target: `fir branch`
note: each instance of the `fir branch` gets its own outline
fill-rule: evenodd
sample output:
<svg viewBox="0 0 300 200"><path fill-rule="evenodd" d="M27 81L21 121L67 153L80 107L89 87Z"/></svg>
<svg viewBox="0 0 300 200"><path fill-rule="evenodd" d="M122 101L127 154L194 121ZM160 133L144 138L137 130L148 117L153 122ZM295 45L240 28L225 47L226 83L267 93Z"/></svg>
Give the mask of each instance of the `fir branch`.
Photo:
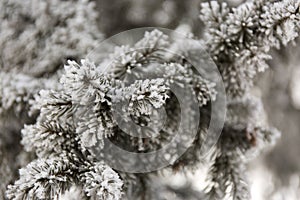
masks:
<svg viewBox="0 0 300 200"><path fill-rule="evenodd" d="M15 182L14 185L9 185L6 193L8 198L11 199L54 199L58 197L60 193L65 191L71 186L72 182L76 182L76 177L73 176L76 174L73 170L76 170L76 166L72 165L69 161L69 159L63 156L58 157L54 157L47 159L39 159L30 163L26 168L20 169L20 179Z"/></svg>
<svg viewBox="0 0 300 200"><path fill-rule="evenodd" d="M207 45L212 56L222 74L228 94L233 97L243 96L249 89L252 84L253 77L259 72L263 72L268 66L265 61L271 58L268 53L271 47L279 47L280 43L284 45L293 40L298 36L299 26L299 0L290 1L285 0L281 2L261 2L251 1L243 4L236 8L228 10L224 5L220 5L215 1L202 4L202 9L200 17L203 21L207 23L206 38L208 40ZM227 11L217 13L216 10L223 10L224 9Z"/></svg>

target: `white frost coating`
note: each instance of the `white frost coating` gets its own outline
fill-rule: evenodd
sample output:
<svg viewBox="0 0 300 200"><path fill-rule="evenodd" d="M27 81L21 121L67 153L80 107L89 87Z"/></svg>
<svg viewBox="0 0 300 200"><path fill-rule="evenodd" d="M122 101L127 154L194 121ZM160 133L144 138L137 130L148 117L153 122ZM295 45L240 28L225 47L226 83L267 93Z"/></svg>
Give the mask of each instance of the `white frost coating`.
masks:
<svg viewBox="0 0 300 200"><path fill-rule="evenodd" d="M1 61L0 68L7 70L14 68L33 75L39 75L48 71L52 71L63 64L64 59L83 57L101 41L103 37L97 26L97 14L94 2L86 0L73 1L53 0L49 1L33 0L24 1L16 0L3 0L0 4L0 16L1 22L0 26L1 32L0 31Z"/></svg>
<svg viewBox="0 0 300 200"><path fill-rule="evenodd" d="M123 183L119 177L119 175L114 171L110 168L100 163L95 163L95 165L82 175L82 179L84 180L84 190L87 194L87 195L93 199L110 200L117 200L121 199L122 195L122 189Z"/></svg>

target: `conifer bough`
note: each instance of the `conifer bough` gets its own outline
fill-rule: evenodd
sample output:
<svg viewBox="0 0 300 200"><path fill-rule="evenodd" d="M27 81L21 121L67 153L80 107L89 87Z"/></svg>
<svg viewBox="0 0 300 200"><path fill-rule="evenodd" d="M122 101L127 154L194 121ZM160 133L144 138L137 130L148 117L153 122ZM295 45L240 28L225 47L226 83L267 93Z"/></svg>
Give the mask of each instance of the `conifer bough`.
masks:
<svg viewBox="0 0 300 200"><path fill-rule="evenodd" d="M54 76L62 83L52 88L47 88L47 81L39 88L34 82L20 92L20 85L14 85L19 96L25 96L20 102L31 102L31 113L38 113L34 123L25 125L22 131L22 143L26 151L34 152L37 158L21 169L19 179L7 188L6 194L8 199L77 199L101 199L105 200L122 199L159 199L170 198L172 192L186 199L224 199L245 200L250 199L249 188L245 175L245 166L249 160L269 144L273 144L279 133L276 129L268 125L261 100L253 96L250 89L256 74L268 68L267 60L271 58L269 52L271 48L287 44L298 36L300 24L299 0L268 1L264 0L255 0L246 2L235 8L228 8L226 4L213 1L202 4L200 18L206 23L205 36L207 49L221 73L227 91L227 112L225 124L221 135L209 160L210 166L207 189L202 194L186 189L169 187L161 182L158 172L143 174L133 174L113 169L102 161L100 152L106 147L108 139L115 144L131 152L142 153L154 151L162 147L171 140L180 120L180 113L182 108L170 88L171 84L185 85L190 92L194 94L199 106L198 110L186 110L193 118L193 113L199 112L209 120L210 105L218 96L213 83L192 70L192 65L186 61L185 56L193 46L186 42L186 48L171 56L161 49L172 49L176 44L160 31L146 32L143 38L133 46L124 46L116 47L113 53L107 56L105 63L110 62L110 68L104 72L93 61L83 60L79 63L70 60L65 66L65 73ZM198 156L207 128L206 120L197 128L197 135L188 150L177 160L173 161L167 169L176 171L179 169L188 170L204 162ZM121 107L124 120L132 120L141 127L152 127L140 133L146 136L160 133L158 137L139 138L125 133L119 126L114 115L114 105L122 102L127 102L126 107ZM12 95L6 89L10 83L1 80L1 97L0 112L11 107L18 110L5 94ZM160 118L158 111L165 107L167 118L162 129L158 129ZM150 62L158 62L163 70L154 72ZM156 78L139 80L142 73L154 74ZM131 160L111 160L123 164ZM32 95L27 96L23 92L28 89ZM148 160L141 160L141 163L152 162ZM2 159L1 167L7 161ZM191 127L185 131L191 131L195 127ZM29 76L40 76L34 73ZM160 194L154 194L156 189ZM158 190L157 185L161 186Z"/></svg>

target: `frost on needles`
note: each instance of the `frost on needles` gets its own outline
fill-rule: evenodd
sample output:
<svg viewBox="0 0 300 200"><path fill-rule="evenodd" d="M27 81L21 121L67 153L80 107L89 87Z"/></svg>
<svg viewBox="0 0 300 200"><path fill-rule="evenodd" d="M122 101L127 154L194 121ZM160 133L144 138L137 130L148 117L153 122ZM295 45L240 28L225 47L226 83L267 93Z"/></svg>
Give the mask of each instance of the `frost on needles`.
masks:
<svg viewBox="0 0 300 200"><path fill-rule="evenodd" d="M57 83L60 75L59 74L64 62L69 58L78 59L84 57L103 37L97 26L97 14L94 3L86 0L71 1L54 0L49 2L32 0L27 1L9 0L5 0L0 2L0 43L1 49L0 70L0 87L1 91L0 100L0 115L1 121L10 118L22 121L22 118L29 120L27 114L30 99L41 89L47 89L59 87Z"/></svg>
<svg viewBox="0 0 300 200"><path fill-rule="evenodd" d="M213 1L202 4L200 17L206 25L205 35L207 47L223 78L227 94L227 115L224 128L212 158L214 159L210 168L207 191L209 199L226 199L243 200L251 198L245 175L245 164L268 144L273 144L275 140L279 135L278 131L268 125L266 115L263 109L261 99L253 96L251 90L256 73L265 71L268 67L267 60L271 59L269 52L272 47L278 48L292 41L297 37L299 32L300 0L266 1L268 0L254 0L248 1L235 8L229 8L226 3L220 3Z"/></svg>
<svg viewBox="0 0 300 200"><path fill-rule="evenodd" d="M27 198L43 199L48 198L55 198L65 193L74 185L82 190L85 198L98 199L121 199L121 195L127 191L121 187L128 188L135 183L120 178L126 176L122 171L119 176L117 171L104 164L99 165L99 156L97 152L107 146L105 138L109 139L123 147L136 152L148 152L159 148L169 141L177 127L180 113L176 112L180 107L170 89L170 84L185 85L185 89L195 94L195 100L199 102L199 107L206 106L214 99L216 94L213 83L192 72L192 65L178 58L176 53L171 57L161 49L171 47L171 40L160 31L155 30L151 32L146 32L144 37L132 47L116 47L114 52L108 56L113 62L108 71L103 72L100 67L87 60L81 60L81 64L70 60L65 66L65 71L60 78L61 88L57 90L49 89L40 91L32 105L31 112L40 111L35 124L26 125L22 131L22 143L26 151L33 151L38 158L20 171L20 179L8 188L7 194L10 199ZM122 120L132 119L142 127L151 124L150 128L139 134L144 134L149 138L125 136L113 115L114 105L122 103ZM171 115L162 129L157 128L160 122L158 110L164 106L168 115ZM142 70L148 73L155 73L155 79L139 79ZM161 63L162 70L153 70L153 65L147 65L151 59ZM123 161L114 158L113 162L130 162L130 160ZM192 113L198 110L188 110L193 118ZM142 163L151 162L148 160L141 160ZM124 49L133 48L127 53ZM148 137L159 134L157 137ZM146 46L150 48L140 48Z"/></svg>
<svg viewBox="0 0 300 200"><path fill-rule="evenodd" d="M203 3L200 17L206 24L205 37L207 41L207 45L212 57L218 66L224 80L229 95L234 97L244 95L252 84L253 77L259 72L261 72L268 68L267 60L271 59L269 52L272 47L280 48L280 45L285 45L289 42L294 40L298 36L299 30L299 0L267 1L269 0L255 0L248 1L235 8L228 8L226 3L219 3L215 0L208 3Z"/></svg>
<svg viewBox="0 0 300 200"><path fill-rule="evenodd" d="M0 146L1 156L0 163L1 167L0 174L1 179L0 184L0 199L4 199L4 192L8 184L17 178L17 168L27 163L32 159L32 155L25 153L20 145L20 131L25 123L33 123L36 119L37 113L29 113L30 103L36 93L42 89L59 89L58 81L64 62L68 59L79 59L85 56L99 41L103 39L103 35L97 26L97 18L98 14L95 7L95 3L87 0L53 0L49 1L31 0L22 1L18 0L2 0L0 4L0 77Z"/></svg>
<svg viewBox="0 0 300 200"><path fill-rule="evenodd" d="M164 184L158 172L143 174L131 174L113 169L103 162L98 153L105 149L108 140L131 152L143 153L157 150L169 142L180 121L180 106L170 88L170 84L187 85L186 89L195 94L200 110L186 110L192 117L195 112L204 113L204 119L191 146L179 159L174 161L165 169L176 172L180 169L190 170L207 163L199 158L199 153L207 128L206 120L210 117L207 113L210 109L211 104L217 97L214 83L192 71L192 66L186 61L184 56L190 56L194 44L183 41L175 41L157 30L146 32L143 38L132 46L128 45L115 47L114 52L108 55L102 63L95 63L91 60L82 60L78 62L71 59L66 63L64 72L57 72L57 64L61 58L57 54L55 40L59 34L72 34L76 38L78 31L83 31L89 39L82 44L72 41L59 52L69 52L77 58L82 57L90 47L94 47L100 37L94 29L94 18L92 5L82 0L75 12L72 6L66 6L70 1L61 1L60 7L55 10L58 0L44 7L57 14L69 23L58 24L61 29L49 29L41 23L46 17L37 20L32 29L28 30L27 35L17 34L20 38L42 36L39 40L44 42L50 50L46 52L38 50L39 46L32 40L32 51L26 51L27 55L20 58L27 64L23 67L18 65L18 56L15 60L4 56L6 64L15 66L15 70L9 70L7 65L0 66L5 71L1 74L1 97L0 112L7 112L11 109L31 111L32 119L22 130L22 143L26 151L33 152L36 158L20 170L20 177L13 184L9 185L6 194L9 199L77 199L101 199L105 200L122 199L163 199L165 194L175 193L189 199L198 199L200 194L185 188L173 188ZM275 140L279 136L279 132L268 124L261 99L251 93L254 76L268 68L267 60L271 58L269 51L273 47L278 48L291 42L299 35L299 0L268 1L264 0L254 0L246 2L235 8L229 8L226 4L213 1L202 4L200 18L206 23L205 40L193 40L204 43L222 75L227 93L227 114L222 134L208 161L210 165L206 190L201 194L201 199L224 199L245 200L250 199L249 188L245 171L247 162ZM123 121L131 120L143 127L151 124L150 129L138 133L147 136L159 133L159 137L141 138L126 135L118 125L114 113L118 116L115 105L120 105ZM23 56L17 52L21 43L10 45L4 40L0 40L4 50L16 53L10 55ZM164 107L168 117L164 129L158 129L160 121L159 110ZM50 88L44 73L48 65L52 67L50 80L61 81ZM19 9L26 13L28 4L22 5L21 1L2 1ZM93 24L87 25L78 19L72 19L76 15L91 16ZM151 62L158 62L162 70L154 71ZM171 55L162 50L171 49L178 54ZM6 77L12 77L14 71L18 72L11 83ZM153 79L143 79L144 74L153 75ZM129 160L112 160L124 165ZM9 20L1 25L14 32L9 28ZM110 63L107 72L101 68ZM39 57L32 54L43 54L44 60ZM46 34L35 34L36 29ZM5 150L0 142L0 153ZM146 163L151 161L141 159L140 163ZM11 18L2 15L6 20ZM30 19L36 19L34 14ZM1 162L7 162L5 157Z"/></svg>

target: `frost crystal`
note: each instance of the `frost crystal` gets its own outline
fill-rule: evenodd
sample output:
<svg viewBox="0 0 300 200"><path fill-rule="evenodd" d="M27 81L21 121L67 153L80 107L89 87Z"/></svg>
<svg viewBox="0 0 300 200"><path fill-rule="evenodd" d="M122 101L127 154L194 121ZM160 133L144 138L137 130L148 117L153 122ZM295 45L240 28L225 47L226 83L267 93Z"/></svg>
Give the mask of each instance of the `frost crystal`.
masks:
<svg viewBox="0 0 300 200"><path fill-rule="evenodd" d="M84 191L88 194L86 195L90 197L93 199L117 200L121 199L122 195L121 191L123 183L120 179L117 173L115 172L111 169L100 163L96 163L93 167L89 168L89 170L82 175L81 178L84 182Z"/></svg>
<svg viewBox="0 0 300 200"><path fill-rule="evenodd" d="M160 148L163 144L168 142L176 129L180 119L179 104L170 88L172 84L187 87L199 102L199 108L207 106L209 102L215 100L214 84L204 78L199 74L194 74L191 65L176 61L177 55L173 57L160 48L169 46L171 49L171 40L160 31L156 30L150 32L146 32L144 37L131 47L116 47L114 53L108 56L112 63L110 70L104 71L99 68L104 64L97 65L88 60L83 60L79 63L69 60L65 66L65 71L60 77L60 84L55 88L46 88L33 95L30 101L32 114L39 114L34 124L26 125L22 131L22 143L27 151L33 151L39 159L33 161L20 171L20 179L16 181L14 185L9 186L7 194L12 199L21 197L42 199L51 193L51 197L68 196L72 186L76 183L78 193L88 199L97 199L110 200L121 199L123 195L123 181L119 177L119 172L95 160L102 159L103 151L107 149L108 142L112 141L125 148L129 148L137 152L146 152ZM136 131L136 136L145 135L151 138L125 136L119 120L123 120L127 123L132 121L142 127ZM143 79L140 69L144 70L156 76L149 79ZM152 64L153 61L161 63L160 67L157 71ZM165 110L167 119L163 120L160 115L161 110ZM195 110L190 110L189 113L198 112ZM185 51L189 51L189 46L186 46ZM194 127L186 127L187 131ZM191 44L190 48L197 48ZM132 70L133 73L129 73L128 69ZM37 166L37 172L33 171ZM30 174L30 178L25 174Z"/></svg>
<svg viewBox="0 0 300 200"><path fill-rule="evenodd" d="M285 0L277 2L259 1L253 0L240 5L236 8L229 9L224 3L221 5L216 1L212 1L208 3L203 3L200 18L206 23L207 27L205 33L207 41L207 46L223 77L228 94L232 97L243 96L252 84L252 79L257 73L265 70L268 66L265 62L271 58L269 54L270 48L275 47L279 48L281 44L285 45L289 42L294 40L298 36L299 28L299 0Z"/></svg>
<svg viewBox="0 0 300 200"><path fill-rule="evenodd" d="M268 145L272 145L279 136L279 131L269 125L261 100L253 95L251 89L257 74L264 71L269 67L267 61L271 59L270 50L294 41L299 34L300 4L299 0L249 0L234 8L214 0L201 4L200 18L206 25L203 40L197 39L190 31L189 25L182 25L176 30L183 30L185 38L180 38L174 33L167 35L165 31L154 30L145 32L144 36L135 42L118 46L107 44L100 52L102 60L96 64L94 60L82 59L102 40L102 34L98 28L98 15L95 2L87 0L53 0L49 1L33 0L1 0L0 8L0 167L0 198L6 199L82 199L86 200L153 199L227 199L247 200L251 199L245 174L247 162L262 151ZM175 188L162 183L159 177L161 173L131 174L105 164L104 160L115 166L147 166L162 158L170 164L162 172L196 169L201 164L209 164L206 193L200 194L187 186ZM203 43L209 52L221 75L227 92L227 112L222 133L218 141L208 138L210 124L215 122L211 113L215 100L219 100L214 77L209 74L211 69L206 69L205 64L213 61L204 55ZM112 144L134 155L145 155L154 153L152 158L142 156L136 161L116 156ZM205 142L216 142L210 155L208 163L204 162L200 155ZM186 134L178 134L182 142L174 145L172 141L179 128L185 133L196 133L193 140L186 142ZM160 155L160 149L171 143L168 153ZM175 3L168 2L163 4L164 9L171 10ZM176 160L178 150L187 147L187 151ZM183 91L181 100L173 88ZM201 114L201 119L198 123L193 117ZM196 107L190 108L191 101L198 103ZM16 177L15 168L20 168L19 177ZM195 69L193 61L203 67ZM134 1L138 8L144 3ZM20 146L18 139L20 131L22 137ZM10 152L11 147L16 147L16 151Z"/></svg>

